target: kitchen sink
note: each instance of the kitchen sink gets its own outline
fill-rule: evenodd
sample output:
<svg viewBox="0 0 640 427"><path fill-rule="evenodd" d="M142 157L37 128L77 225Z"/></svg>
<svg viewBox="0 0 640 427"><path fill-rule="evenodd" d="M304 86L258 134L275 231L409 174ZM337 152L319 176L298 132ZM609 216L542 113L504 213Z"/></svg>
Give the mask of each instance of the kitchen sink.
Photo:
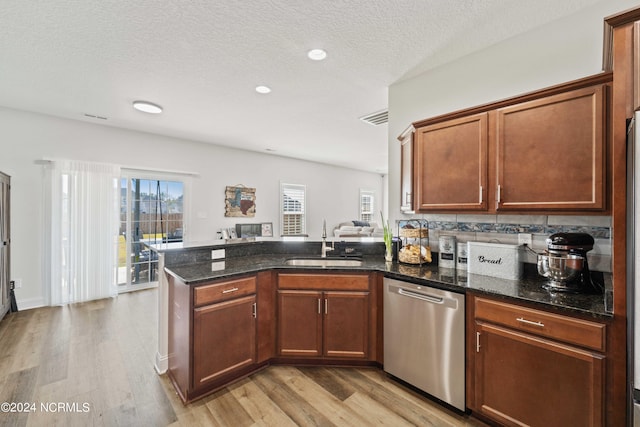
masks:
<svg viewBox="0 0 640 427"><path fill-rule="evenodd" d="M285 261L285 265L294 266L324 267L356 267L362 265L362 260L357 259L317 258L295 258L293 259L289 259Z"/></svg>

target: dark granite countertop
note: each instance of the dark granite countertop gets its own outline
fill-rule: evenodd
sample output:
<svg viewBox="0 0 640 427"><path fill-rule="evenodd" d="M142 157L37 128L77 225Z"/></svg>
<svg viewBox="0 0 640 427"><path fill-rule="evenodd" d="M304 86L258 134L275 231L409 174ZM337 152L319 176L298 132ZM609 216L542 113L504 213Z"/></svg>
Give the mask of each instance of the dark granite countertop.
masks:
<svg viewBox="0 0 640 427"><path fill-rule="evenodd" d="M531 268L525 268L524 278L517 280L509 280L463 272L457 270L442 268L430 264L419 266L385 262L381 256L364 256L362 265L357 267L312 267L290 266L285 264L286 259L305 257L298 254L262 254L249 256L230 258L165 267L165 270L187 284L196 285L213 280L272 269L285 270L334 271L380 271L388 277L462 293L469 292L528 303L541 308L552 308L570 315L590 316L596 319L604 320L612 318L612 293L606 290L604 295L594 295L563 293L551 293L542 287L546 281ZM602 278L606 289L611 289L611 274L604 274Z"/></svg>

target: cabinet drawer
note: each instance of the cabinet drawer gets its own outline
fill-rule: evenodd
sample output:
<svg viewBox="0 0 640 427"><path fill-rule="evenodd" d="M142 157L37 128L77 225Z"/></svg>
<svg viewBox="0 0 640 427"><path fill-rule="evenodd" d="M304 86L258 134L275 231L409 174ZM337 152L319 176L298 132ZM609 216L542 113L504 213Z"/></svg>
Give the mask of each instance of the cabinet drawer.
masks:
<svg viewBox="0 0 640 427"><path fill-rule="evenodd" d="M337 290L369 290L369 279L368 275L358 274L360 275L350 274L308 274L282 273L278 275L278 289L292 289Z"/></svg>
<svg viewBox="0 0 640 427"><path fill-rule="evenodd" d="M200 306L228 299L251 294L256 292L256 277L247 277L240 279L222 282L196 287L194 290L194 306Z"/></svg>
<svg viewBox="0 0 640 427"><path fill-rule="evenodd" d="M475 298L475 318L487 321L545 337L603 352L605 351L605 325L598 323L569 317L482 298Z"/></svg>

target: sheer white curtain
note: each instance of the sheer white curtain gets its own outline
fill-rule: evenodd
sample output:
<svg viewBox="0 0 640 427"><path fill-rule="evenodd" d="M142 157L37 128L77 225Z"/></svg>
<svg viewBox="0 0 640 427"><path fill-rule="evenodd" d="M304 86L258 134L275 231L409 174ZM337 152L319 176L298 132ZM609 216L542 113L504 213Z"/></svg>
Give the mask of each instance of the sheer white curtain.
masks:
<svg viewBox="0 0 640 427"><path fill-rule="evenodd" d="M50 305L57 305L103 298L117 295L116 275L118 250L117 239L119 223L119 206L118 181L121 169L115 165L63 160L51 162L47 168L48 196L46 200L49 210L47 217L47 241L48 253L45 257L49 264L46 269L47 279L50 284Z"/></svg>

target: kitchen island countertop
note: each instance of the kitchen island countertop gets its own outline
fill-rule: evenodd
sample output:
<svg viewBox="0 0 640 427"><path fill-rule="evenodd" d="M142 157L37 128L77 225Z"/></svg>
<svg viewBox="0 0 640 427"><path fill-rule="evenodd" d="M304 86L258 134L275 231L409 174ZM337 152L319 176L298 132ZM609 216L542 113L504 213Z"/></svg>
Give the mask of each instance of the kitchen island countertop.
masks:
<svg viewBox="0 0 640 427"><path fill-rule="evenodd" d="M551 293L542 287L547 280L537 274L534 266L526 264L524 277L516 281L468 273L464 271L442 268L432 264L418 265L411 265L394 262L385 262L382 256L362 256L362 265L354 267L304 267L287 265L286 260L293 258L315 258L296 254L261 254L169 266L165 267L165 271L189 285L196 285L211 281L273 269L282 270L302 270L327 272L346 271L360 272L373 271L381 272L388 277L462 293L471 292L528 303L543 308L551 308L570 314L588 316L601 320L612 319L611 274L605 273L598 279L604 282L605 290L604 295L592 295L568 293Z"/></svg>

